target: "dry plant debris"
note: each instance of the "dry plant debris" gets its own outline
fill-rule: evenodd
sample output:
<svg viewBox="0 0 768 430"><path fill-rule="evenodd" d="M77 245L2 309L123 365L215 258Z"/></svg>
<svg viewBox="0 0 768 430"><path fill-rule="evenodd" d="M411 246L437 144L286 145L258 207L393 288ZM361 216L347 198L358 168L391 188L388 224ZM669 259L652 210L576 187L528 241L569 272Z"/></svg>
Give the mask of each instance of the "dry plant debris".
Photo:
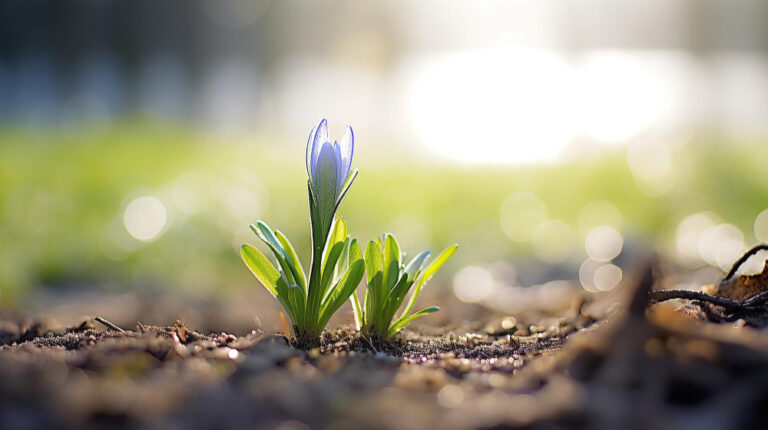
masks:
<svg viewBox="0 0 768 430"><path fill-rule="evenodd" d="M768 245L758 245L746 252L734 265L718 285L704 285L700 291L686 290L655 290L648 293L649 305L669 300L678 299L691 300L701 311L701 315L712 322L730 322L742 320L745 324L755 327L765 327L768 323L768 261L764 264L763 269L760 273L735 276L739 269L750 258L761 251L768 250Z"/></svg>
<svg viewBox="0 0 768 430"><path fill-rule="evenodd" d="M491 325L475 322L443 329L404 330L396 343L385 343L345 328L323 332L320 347L307 350L295 348L285 336L255 331L240 337L227 333L199 333L181 321L170 327L138 323L136 330L116 331L90 321L64 330L41 323L24 326L5 316L0 325L0 428L113 428L303 428L446 429L497 428L755 428L768 420L768 334L744 324L706 322L698 305L648 307L648 296L658 282L649 266L635 282L624 284L625 298L607 314L590 315L580 303L556 324L527 324L506 320L503 330L481 328Z"/></svg>

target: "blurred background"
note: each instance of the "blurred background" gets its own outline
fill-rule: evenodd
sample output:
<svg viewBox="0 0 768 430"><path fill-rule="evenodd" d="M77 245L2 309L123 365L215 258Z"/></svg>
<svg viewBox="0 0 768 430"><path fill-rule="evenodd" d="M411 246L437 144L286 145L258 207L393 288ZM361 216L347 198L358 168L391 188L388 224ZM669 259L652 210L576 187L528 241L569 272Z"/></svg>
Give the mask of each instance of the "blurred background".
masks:
<svg viewBox="0 0 768 430"><path fill-rule="evenodd" d="M304 158L306 136L322 117L328 118L332 136L340 137L347 123L356 131L355 165L362 172L341 209L353 234L364 241L389 230L411 255L428 248L435 252L456 241L461 249L424 292L422 303L448 305L447 311L429 317L435 324L490 311L513 315L533 299L546 308L567 307L572 295L615 290L644 253L655 250L683 283L713 282L748 246L768 239L768 2L763 1L671 0L392 1L387 2L206 0L0 1L0 302L7 309L47 316L101 314L130 325L136 317L164 319L182 314L202 328L276 326L277 308L240 261L238 249L244 241L262 246L247 226L260 219L288 234L306 262L309 246Z"/></svg>

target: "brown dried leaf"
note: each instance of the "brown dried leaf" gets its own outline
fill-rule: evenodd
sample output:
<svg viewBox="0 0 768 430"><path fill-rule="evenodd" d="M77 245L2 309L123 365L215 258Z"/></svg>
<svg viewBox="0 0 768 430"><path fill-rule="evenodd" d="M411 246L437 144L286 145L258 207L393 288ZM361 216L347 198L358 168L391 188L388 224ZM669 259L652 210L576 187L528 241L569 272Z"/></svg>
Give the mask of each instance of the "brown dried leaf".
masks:
<svg viewBox="0 0 768 430"><path fill-rule="evenodd" d="M181 319L177 319L174 328L176 334L181 342L186 344L188 336L186 336L192 332L186 327L184 318Z"/></svg>
<svg viewBox="0 0 768 430"><path fill-rule="evenodd" d="M716 295L736 300L745 300L761 292L768 290L768 262L767 260L762 272L757 274L745 275L722 281L717 289Z"/></svg>

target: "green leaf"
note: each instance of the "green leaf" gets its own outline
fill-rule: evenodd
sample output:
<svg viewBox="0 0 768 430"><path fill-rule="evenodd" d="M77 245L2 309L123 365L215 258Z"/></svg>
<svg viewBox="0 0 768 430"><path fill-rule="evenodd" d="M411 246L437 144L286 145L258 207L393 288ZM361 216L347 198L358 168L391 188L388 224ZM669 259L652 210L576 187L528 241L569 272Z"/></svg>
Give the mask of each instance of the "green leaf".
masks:
<svg viewBox="0 0 768 430"><path fill-rule="evenodd" d="M334 244L338 242L346 240L348 233L348 227L346 222L343 217L339 217L335 222L333 227L332 232L329 237L329 244Z"/></svg>
<svg viewBox="0 0 768 430"><path fill-rule="evenodd" d="M392 315L388 315L389 304L388 299L391 292L397 286L400 267L399 265L400 251L399 245L393 235L387 234L384 240L383 261L384 271L383 269L382 288L378 292L374 303L376 316L373 330L378 333L386 334L386 330L390 323Z"/></svg>
<svg viewBox="0 0 768 430"><path fill-rule="evenodd" d="M320 328L324 327L328 320L350 296L355 290L363 277L364 271L364 263L358 259L346 272L335 286L332 291L323 303L320 315Z"/></svg>
<svg viewBox="0 0 768 430"><path fill-rule="evenodd" d="M348 267L358 260L363 259L363 255L357 239L352 239L349 249L348 260Z"/></svg>
<svg viewBox="0 0 768 430"><path fill-rule="evenodd" d="M282 278L278 271L260 251L251 245L246 244L241 247L241 255L243 260L247 266L256 277L273 296L277 297L278 293L276 287L277 281Z"/></svg>
<svg viewBox="0 0 768 430"><path fill-rule="evenodd" d="M398 274L400 266L400 247L393 235L387 233L384 243L384 251L383 262L382 262L384 270L383 282L386 287L387 294L391 288L393 288L398 280Z"/></svg>
<svg viewBox="0 0 768 430"><path fill-rule="evenodd" d="M291 267L291 264L287 260L286 253L281 244L270 227L260 220L255 225L251 223L250 228L269 246L278 262L279 266L278 268L289 284L298 282L294 277L293 273L297 271L296 267Z"/></svg>
<svg viewBox="0 0 768 430"><path fill-rule="evenodd" d="M441 253L418 277L415 281L416 285L415 285L413 294L408 304L402 315L407 315L412 309L423 287L426 283L442 266L454 254L458 247L458 245L454 244L445 249Z"/></svg>
<svg viewBox="0 0 768 430"><path fill-rule="evenodd" d="M253 223L250 227L265 243L274 248L280 251L280 255L284 254L284 250L281 244L271 228L267 224L260 220L254 225Z"/></svg>
<svg viewBox="0 0 768 430"><path fill-rule="evenodd" d="M380 311L381 308L378 304L379 291L383 288L382 283L382 272L378 270L373 277L369 279L366 286L365 299L365 307L363 313L364 326L371 325Z"/></svg>
<svg viewBox="0 0 768 430"><path fill-rule="evenodd" d="M325 263L328 253L336 243L345 241L347 237L347 224L342 217L336 219L332 226L331 230L328 236L323 253L322 258L322 267L324 267Z"/></svg>
<svg viewBox="0 0 768 430"><path fill-rule="evenodd" d="M388 333L388 337L391 337L395 335L410 322L417 318L440 310L440 307L432 306L419 311L409 316L404 318L400 318L396 323L391 326Z"/></svg>
<svg viewBox="0 0 768 430"><path fill-rule="evenodd" d="M306 294L306 280L302 265L291 243L283 233L279 231L275 231L275 234L282 245L285 252L287 262L290 263L295 280L299 281L299 285L304 291Z"/></svg>
<svg viewBox="0 0 768 430"><path fill-rule="evenodd" d="M354 290L350 296L350 300L353 310L354 319L355 319L356 330L360 331L364 323L363 309L361 308L357 293Z"/></svg>
<svg viewBox="0 0 768 430"><path fill-rule="evenodd" d="M351 239L348 235L344 241L344 245L342 251L339 258L334 266L333 275L333 279L337 279L345 272L348 267L348 256Z"/></svg>
<svg viewBox="0 0 768 430"><path fill-rule="evenodd" d="M393 321L393 318L403 301L413 282L408 280L407 274L403 273L398 281L393 288L389 291L380 305L381 309L377 313L377 318L374 320L373 331L386 338L388 329Z"/></svg>
<svg viewBox="0 0 768 430"><path fill-rule="evenodd" d="M353 291L350 297L350 301L353 309L356 327L358 331L361 329L364 323L364 310L361 306L357 293ZM363 255L358 242L357 239L352 239L348 248L348 253L347 267L351 266L358 261L363 260Z"/></svg>
<svg viewBox="0 0 768 430"><path fill-rule="evenodd" d="M278 278L276 283L277 299L286 311L289 317L294 324L301 327L303 325L301 320L302 316L303 300L297 293L297 291L300 295L300 289L296 286L289 286L284 279L283 277Z"/></svg>
<svg viewBox="0 0 768 430"><path fill-rule="evenodd" d="M319 244L322 232L322 221L320 215L316 197L310 180L307 181L310 218L310 223L312 243L312 249L314 250Z"/></svg>
<svg viewBox="0 0 768 430"><path fill-rule="evenodd" d="M323 293L321 297L324 297L333 281L334 269L337 262L344 248L344 242L337 242L331 249L328 254L328 258L323 267L321 273L321 279L320 286Z"/></svg>
<svg viewBox="0 0 768 430"><path fill-rule="evenodd" d="M418 282L422 285L426 283L450 258L454 254L458 247L458 245L454 244L445 249L424 271L422 275L419 278Z"/></svg>
<svg viewBox="0 0 768 430"><path fill-rule="evenodd" d="M387 325L391 322L396 312L402 304L408 292L414 283L413 281L409 279L407 274L403 272L403 274L398 282L395 286L389 293L386 300L386 321Z"/></svg>
<svg viewBox="0 0 768 430"><path fill-rule="evenodd" d="M374 240L371 240L366 247L365 256L366 276L369 281L372 280L376 273L383 270L381 254L380 247L378 242Z"/></svg>
<svg viewBox="0 0 768 430"><path fill-rule="evenodd" d="M408 275L410 280L414 280L417 275L420 271L422 267L431 254L430 250L425 250L413 258L406 266L405 271Z"/></svg>
<svg viewBox="0 0 768 430"><path fill-rule="evenodd" d="M347 178L343 186L339 196L336 202L335 206L336 210L340 204L345 197L351 186L356 178L358 174L358 169L354 168L350 173Z"/></svg>

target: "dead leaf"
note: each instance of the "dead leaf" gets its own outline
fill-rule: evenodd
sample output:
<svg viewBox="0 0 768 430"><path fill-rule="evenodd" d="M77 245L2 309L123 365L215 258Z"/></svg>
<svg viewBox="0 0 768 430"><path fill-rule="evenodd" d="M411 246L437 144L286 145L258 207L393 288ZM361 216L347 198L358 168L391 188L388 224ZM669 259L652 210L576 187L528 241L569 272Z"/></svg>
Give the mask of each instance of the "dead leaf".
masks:
<svg viewBox="0 0 768 430"><path fill-rule="evenodd" d="M722 281L717 288L716 295L736 300L745 300L761 292L768 290L768 262L767 260L762 272L757 274L745 275Z"/></svg>

